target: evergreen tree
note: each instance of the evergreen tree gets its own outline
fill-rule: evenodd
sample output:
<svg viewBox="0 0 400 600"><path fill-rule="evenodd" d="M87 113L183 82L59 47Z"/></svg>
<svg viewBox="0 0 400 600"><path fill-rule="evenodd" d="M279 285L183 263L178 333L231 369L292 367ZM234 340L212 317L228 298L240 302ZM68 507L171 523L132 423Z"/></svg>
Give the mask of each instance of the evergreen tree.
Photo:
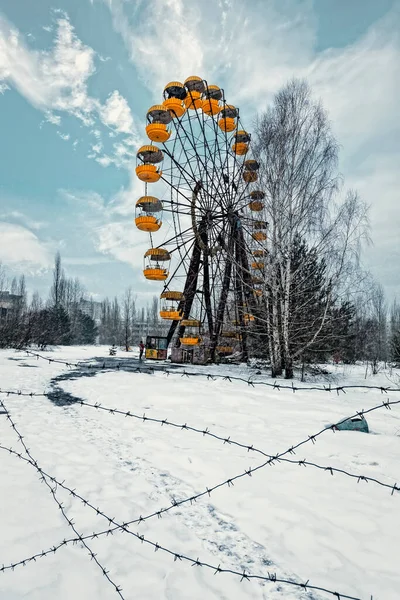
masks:
<svg viewBox="0 0 400 600"><path fill-rule="evenodd" d="M76 337L72 342L76 344L81 344L90 345L95 343L97 334L97 328L94 320L90 316L86 314L81 311L77 311L77 333Z"/></svg>
<svg viewBox="0 0 400 600"><path fill-rule="evenodd" d="M389 351L390 359L397 365L395 366L400 366L400 306L395 299L393 303L391 310L390 327L390 338Z"/></svg>

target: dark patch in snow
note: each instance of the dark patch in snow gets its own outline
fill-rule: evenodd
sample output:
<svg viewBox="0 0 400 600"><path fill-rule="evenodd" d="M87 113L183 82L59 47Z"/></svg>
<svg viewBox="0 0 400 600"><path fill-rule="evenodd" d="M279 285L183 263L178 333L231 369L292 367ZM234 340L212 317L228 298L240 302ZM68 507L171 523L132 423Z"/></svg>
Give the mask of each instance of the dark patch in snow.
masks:
<svg viewBox="0 0 400 600"><path fill-rule="evenodd" d="M80 401L81 398L64 391L58 385L59 382L68 381L73 381L78 379L81 377L94 377L97 372L86 369L82 370L81 366L77 368L59 375L51 379L50 384L52 389L48 394L48 398L57 406L66 406L74 404Z"/></svg>
<svg viewBox="0 0 400 600"><path fill-rule="evenodd" d="M74 404L80 401L80 398L74 396L69 393L64 391L60 388L57 387L52 389L52 391L48 393L48 397L55 405L60 406L66 406Z"/></svg>

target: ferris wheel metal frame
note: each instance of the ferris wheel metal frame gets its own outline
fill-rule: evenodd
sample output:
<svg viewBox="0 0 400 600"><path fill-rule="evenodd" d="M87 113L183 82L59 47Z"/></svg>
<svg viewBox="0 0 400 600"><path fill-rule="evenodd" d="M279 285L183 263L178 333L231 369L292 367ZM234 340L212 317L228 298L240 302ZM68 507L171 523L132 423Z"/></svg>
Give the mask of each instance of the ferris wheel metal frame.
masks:
<svg viewBox="0 0 400 600"><path fill-rule="evenodd" d="M183 82L171 82L165 86L163 104L153 106L148 110L146 132L151 142L138 150L136 174L145 183L145 194L137 202L136 226L141 230L148 232L151 246L145 255L144 275L148 280L163 281L161 317L171 322L167 338L169 345L174 338L175 347L207 345L212 360L218 355L232 354L235 343L244 358L247 354L247 333L256 319L263 296L267 250L267 224L264 214L264 193L252 186L257 183L259 166L256 160L249 158L251 137L242 127L238 108L226 103L224 90L192 75ZM164 213L174 234L155 245L153 238L161 228ZM160 191L156 196L147 195L149 186Z"/></svg>

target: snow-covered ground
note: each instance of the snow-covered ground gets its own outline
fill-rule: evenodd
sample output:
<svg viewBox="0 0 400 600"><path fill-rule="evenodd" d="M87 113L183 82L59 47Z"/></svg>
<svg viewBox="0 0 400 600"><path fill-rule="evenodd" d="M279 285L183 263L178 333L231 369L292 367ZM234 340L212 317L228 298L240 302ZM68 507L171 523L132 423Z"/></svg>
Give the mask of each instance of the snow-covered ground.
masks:
<svg viewBox="0 0 400 600"><path fill-rule="evenodd" d="M383 402L381 392L361 389L338 395L325 392L280 390L234 382L173 374L76 370L11 351L0 351L0 388L28 392L63 390L58 404L47 397L0 396L38 465L120 524L154 512L200 492L266 461L265 456L198 434L66 402L74 397L109 407L198 427L275 455L342 418ZM400 493L374 484L308 467L279 463L237 480L234 486L225 485L195 502L173 508L162 517L131 526L130 530L178 553L224 568L304 582L367 600L398 600L400 596ZM177 559L122 532L87 542L126 600L324 599L334 596L277 583L243 580L232 574L219 574ZM0 569L49 548L74 535L34 467L3 450L0 454ZM400 404L391 410L381 409L367 415L371 434L328 431L300 448L295 457L377 479L391 485L400 481ZM81 544L62 546L57 552L0 574L0 600L78 600L114 598L118 596ZM109 529L109 522L59 487L55 493L81 535ZM398 373L365 376L365 367L330 366L334 384L394 385ZM88 360L103 356L109 360L107 347L60 348L42 355L67 361ZM0 444L24 452L4 413L0 416ZM248 367L214 367L205 370L249 377ZM400 401L400 393L393 393L389 398ZM132 360L127 358L120 352L116 359Z"/></svg>

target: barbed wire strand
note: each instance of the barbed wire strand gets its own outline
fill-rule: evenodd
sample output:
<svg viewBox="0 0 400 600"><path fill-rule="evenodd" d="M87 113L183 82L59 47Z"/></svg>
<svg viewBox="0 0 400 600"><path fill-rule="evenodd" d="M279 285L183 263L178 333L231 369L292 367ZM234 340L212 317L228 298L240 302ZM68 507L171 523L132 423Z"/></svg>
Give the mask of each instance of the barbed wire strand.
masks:
<svg viewBox="0 0 400 600"><path fill-rule="evenodd" d="M339 473L343 475L360 481L371 482L391 490L393 495L395 491L400 491L400 487L396 484L391 484L385 483L375 478L364 475L352 473L343 469L330 466L321 465L305 459L300 461L292 459L284 458L285 454L290 453L295 454L295 450L299 445L294 446L285 452L278 455L273 455L266 452L249 444L245 444L232 439L231 436L226 437L220 436L209 431L207 427L203 429L191 426L186 423L182 424L177 423L163 419L136 414L129 411L124 411L117 409L113 409L103 406L99 403L90 403L79 399L69 405L76 404L104 411L110 414L118 414L127 417L134 418L143 422L150 422L175 428L181 430L186 430L221 441L225 444L233 445L264 456L268 458L272 461L282 462L306 467L309 466L332 474ZM325 428L316 434L309 437L301 443L312 441L315 443L316 437L320 435L325 431L330 429L335 432L339 425L356 417L363 418L364 414L383 407L390 408L390 405L399 404L400 401L389 401L370 409L359 412L355 415L345 418L338 422ZM20 393L16 391L4 390L0 390L4 394L25 395L31 397L36 395L45 396L49 394ZM52 392L53 397L57 392Z"/></svg>
<svg viewBox="0 0 400 600"><path fill-rule="evenodd" d="M310 584L308 580L304 583L278 577L275 573L269 573L265 576L228 568L221 568L220 563L218 566L210 564L174 551L148 539L141 534L132 532L128 530L130 524L142 522L147 519L141 517L134 521L118 524L113 528L87 535L80 535L72 528L77 537L67 539L65 538L59 543L53 546L47 550L41 551L31 556L8 565L3 564L0 568L0 572L4 572L8 570L14 571L18 566L23 566L39 558L54 554L61 548L71 544L81 543L87 547L86 540L93 540L105 535L112 535L117 531L127 533L144 543L153 547L157 551L159 550L173 556L174 562L178 560L189 562L194 566L204 567L214 570L214 574L221 573L227 573L239 576L241 581L254 579L276 583L286 584L301 588L306 591L309 589L324 592L334 596L338 599L361 600L361 599L324 588ZM63 482L59 482L40 468L41 478L48 478L55 484L70 492L75 498L79 499L87 506L93 509L97 514L102 516L111 523L116 523L115 519L109 517L81 496L74 490L67 487ZM37 468L33 460L25 457L11 448L0 446L0 448L5 450L27 463L31 464ZM179 506L179 502L172 506Z"/></svg>
<svg viewBox="0 0 400 600"><path fill-rule="evenodd" d="M176 423L163 419L149 417L144 414L142 416L126 411L105 407L98 403L94 404L79 400L75 403L77 404L104 411L110 414L118 414L145 422L152 422L157 424L171 426L180 430L186 430L207 436L222 442L242 448L262 455L268 458L272 461L283 462L306 467L310 466L321 470L330 472L332 474L339 473L359 481L372 482L391 490L393 495L394 491L400 491L400 487L396 484L387 484L375 478L362 475L358 475L339 468L329 466L325 466L306 460L306 459L299 461L291 459L283 458L284 454L274 455L265 452L251 445L238 442L230 437L223 437L209 431L208 428L202 429L183 424ZM315 444L315 438L324 431L331 429L335 431L340 424L354 418L354 416L342 420L326 428L313 436L309 436L306 441L313 441ZM285 453L294 451L298 446L294 446ZM392 403L397 405L400 401L396 401ZM385 407L388 408L388 403L385 403ZM356 413L361 416L364 413ZM382 408L381 404L378 408Z"/></svg>
<svg viewBox="0 0 400 600"><path fill-rule="evenodd" d="M235 381L241 381L252 387L259 385L266 386L276 390L287 389L293 392L300 391L312 391L335 392L339 395L340 392L346 393L346 390L355 389L363 389L376 390L382 393L395 392L400 392L400 387L396 388L380 386L357 385L327 386L311 386L307 387L291 385L287 385L274 381L274 383L254 380L250 378L244 378L231 375L227 375L189 371L181 371L164 368L156 368L152 367L146 368L132 366L132 370L128 372L152 374L156 372L164 373L167 375L179 375L182 377L201 376L214 381L219 379L230 382ZM115 370L120 372L125 370L121 363L111 364L104 361L102 365L94 365L83 363L82 361L74 362L50 358L44 356L26 349L23 349L27 354L44 360L49 363L56 363L71 367L104 370Z"/></svg>
<svg viewBox="0 0 400 600"><path fill-rule="evenodd" d="M122 600L124 600L124 596L122 594L122 588L116 584L109 575L109 571L101 564L96 555L91 549L75 527L73 520L69 518L65 511L63 503L59 501L56 494L57 488L57 483L53 488L47 480L48 476L51 481L55 482L54 478L52 478L45 473L38 464L36 460L32 456L29 449L25 443L23 437L17 427L15 422L6 407L3 401L0 398L0 405L5 412L6 410L6 418L14 431L25 452L29 459L27 462L33 466L39 474L41 482L45 483L49 490L62 515L66 521L68 525L73 531L77 537L77 539L81 542L88 552L90 557L100 569L107 580L112 586Z"/></svg>
<svg viewBox="0 0 400 600"><path fill-rule="evenodd" d="M87 501L81 497L73 490L68 489L72 495L79 497L84 503L84 504L89 506L99 514L100 514L110 522L116 525L114 528L93 534L98 537L111 534L116 530L121 530L126 531L136 537L140 534L135 534L127 530L128 526L134 523L140 523L153 517L157 516L161 519L162 514L170 510L187 502L191 502L191 504L199 498L207 494L209 497L214 490L224 485L233 486L234 481L246 475L250 475L254 472L262 468L268 464L272 465L274 461L279 461L279 459L289 452L294 453L294 449L305 443L311 441L315 444L315 438L320 435L325 431L332 429L334 432L336 426L334 425L325 428L316 434L311 436L284 452L275 456L270 457L269 460L258 466L247 470L243 473L240 474L210 488L206 488L206 490L199 494L179 501L174 500L170 507L155 512L145 517L140 516L139 518L128 522L121 525L116 523L114 519L110 518L97 508L96 508ZM400 401L387 401L380 405L363 411L364 414L384 407L390 410L390 405L400 403ZM302 466L306 466L306 464L311 464L318 468L330 471L332 474L333 468L327 467L323 467L314 463L308 463L305 461L292 461ZM399 489L396 483L393 487L386 484L383 486L392 489L392 494ZM127 416L128 413L123 412L116 409L108 409L101 407L112 413L119 412ZM214 437L228 443L236 443L228 438L220 438L211 434ZM163 420L158 420L156 421L162 424L170 424L170 422ZM204 433L204 431L191 428L191 430L200 433ZM253 448L249 446L245 446L239 443L235 444L245 447L249 450ZM357 477L359 481L364 479L363 476L353 476ZM26 563L29 559L25 559L17 564ZM51 553L54 549L50 549L45 553ZM63 540L58 547L65 545ZM100 407L96 405L90 405L96 408ZM357 415L361 416L362 412L358 412ZM3 449L10 451L11 450L3 447ZM90 535L86 539L92 539ZM180 426L181 430L186 427ZM350 417L343 420L344 421L353 417ZM74 538L75 542L80 540ZM170 551L171 555L174 552ZM38 554L43 555L43 552ZM179 425L173 424L177 427ZM375 480L376 483L379 480ZM12 568L12 564L11 566L8 568Z"/></svg>

